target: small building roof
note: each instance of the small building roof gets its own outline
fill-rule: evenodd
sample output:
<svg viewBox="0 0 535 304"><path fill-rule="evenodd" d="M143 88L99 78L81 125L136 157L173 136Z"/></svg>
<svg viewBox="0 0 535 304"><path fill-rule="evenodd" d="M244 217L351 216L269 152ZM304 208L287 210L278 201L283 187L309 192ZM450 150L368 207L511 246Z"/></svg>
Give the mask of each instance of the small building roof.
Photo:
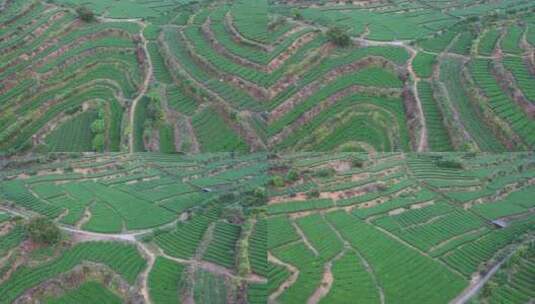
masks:
<svg viewBox="0 0 535 304"><path fill-rule="evenodd" d="M506 222L503 220L497 219L499 220L493 220L492 223L493 224L496 226L500 227L498 228L503 228L507 227L507 222Z"/></svg>

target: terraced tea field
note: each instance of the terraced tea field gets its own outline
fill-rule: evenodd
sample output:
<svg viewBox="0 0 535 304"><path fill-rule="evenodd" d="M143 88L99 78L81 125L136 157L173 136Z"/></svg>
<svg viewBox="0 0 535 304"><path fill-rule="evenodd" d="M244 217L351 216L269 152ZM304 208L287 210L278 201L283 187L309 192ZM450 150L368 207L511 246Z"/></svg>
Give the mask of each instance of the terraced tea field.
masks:
<svg viewBox="0 0 535 304"><path fill-rule="evenodd" d="M97 293L110 302L176 303L180 302L211 303L343 303L347 297L356 297L370 303L462 303L478 297L489 297L484 284L510 284L495 297L512 297L510 289L518 289L514 296L523 299L531 294L521 288L531 281L528 261L515 268L527 272L506 282L493 274L501 267L519 260L513 256L523 254L533 241L535 178L535 159L533 153L484 154L462 153L315 153L293 154L252 154L237 157L233 154L168 155L147 153L83 154L48 154L4 160L0 183L0 253L3 278L0 282L2 303L32 299L54 301L83 300L88 294ZM48 218L63 232L61 242L48 246L33 239L29 224L38 216Z"/></svg>
<svg viewBox="0 0 535 304"><path fill-rule="evenodd" d="M13 0L5 2L0 13L0 48L0 151L11 154L21 151L138 151L180 152L332 151L472 151L527 151L535 148L534 95L534 4L528 1L432 1L422 2L348 1L342 5L332 1L271 1L264 0L204 1L114 1L113 5L104 0L87 2L69 0L43 1ZM347 39L347 46L337 45L329 32L337 27ZM83 5L96 17L85 22L75 9Z"/></svg>
<svg viewBox="0 0 535 304"><path fill-rule="evenodd" d="M265 303L276 304L359 303L399 304L534 303L533 249L535 213L535 1L525 0L95 0L0 0L0 303Z"/></svg>
<svg viewBox="0 0 535 304"><path fill-rule="evenodd" d="M463 154L459 153L407 154L302 153L295 155L282 155L272 161L270 195L267 208L269 279L268 289L270 301L281 303L345 303L346 299L359 299L366 303L465 303L478 292L487 293L481 287L494 272L487 272L499 263L513 264L502 257L521 252L528 260L510 272L522 271L510 284L522 294L513 293L506 285L496 295L497 303L502 303L497 297L507 297L513 303L526 303L534 298L529 286L533 281L528 254L521 243L533 243L535 178L534 154ZM488 281L503 280L501 275Z"/></svg>
<svg viewBox="0 0 535 304"><path fill-rule="evenodd" d="M0 267L2 275L0 282L0 303L35 301L58 303L127 303L175 303L192 301L203 303L203 297L226 294L225 301L234 302L239 298L247 299L249 291L259 300L263 293L256 291L256 286L267 282L266 225L261 215L254 211L265 203L262 199L263 187L267 179L266 155L256 154L237 158L227 154L219 154L196 156L177 156L158 154L98 154L92 155L48 154L19 161L9 161L1 171L0 184ZM34 240L28 222L41 215L57 225L62 233L61 240L52 246Z"/></svg>

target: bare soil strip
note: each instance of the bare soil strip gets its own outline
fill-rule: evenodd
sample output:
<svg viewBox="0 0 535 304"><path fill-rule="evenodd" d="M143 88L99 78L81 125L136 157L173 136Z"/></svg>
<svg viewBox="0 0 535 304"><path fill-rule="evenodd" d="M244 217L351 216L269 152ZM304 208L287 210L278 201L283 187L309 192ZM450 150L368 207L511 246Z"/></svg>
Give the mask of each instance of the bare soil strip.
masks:
<svg viewBox="0 0 535 304"><path fill-rule="evenodd" d="M334 257L334 258L324 265L324 270L320 284L313 294L310 297L307 301L307 304L317 304L323 298L328 294L331 289L334 279L332 272L332 263L340 258L346 253L347 249L344 249Z"/></svg>
<svg viewBox="0 0 535 304"><path fill-rule="evenodd" d="M299 270L295 266L286 263L280 260L273 255L268 250L268 261L271 263L282 266L287 268L290 273L289 277L286 281L282 283L274 293L270 294L268 299L268 303L272 304L276 303L276 299L288 288L295 283L299 275Z"/></svg>
<svg viewBox="0 0 535 304"><path fill-rule="evenodd" d="M305 245L312 251L315 256L317 256L319 255L318 251L314 248L310 242L309 242L304 233L294 220L293 222L292 220L292 224L302 239Z"/></svg>

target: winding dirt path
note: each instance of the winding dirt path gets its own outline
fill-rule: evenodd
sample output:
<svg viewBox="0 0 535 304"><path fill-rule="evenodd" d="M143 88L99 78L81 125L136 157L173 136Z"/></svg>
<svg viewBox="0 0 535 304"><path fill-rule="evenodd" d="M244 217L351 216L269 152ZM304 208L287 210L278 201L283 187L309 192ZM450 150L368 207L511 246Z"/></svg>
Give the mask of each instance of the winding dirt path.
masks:
<svg viewBox="0 0 535 304"><path fill-rule="evenodd" d="M272 304L277 303L276 299L288 288L295 283L299 275L299 270L295 266L286 263L280 260L273 255L268 250L268 262L287 268L291 273L287 280L282 283L277 289L276 291L269 295L268 299L268 303Z"/></svg>
<svg viewBox="0 0 535 304"><path fill-rule="evenodd" d="M138 247L143 253L144 254L147 261L147 266L144 270L140 275L141 281L141 289L140 291L144 298L146 303L151 304L152 302L149 295L148 282L148 278L151 271L154 265L156 258L155 254L148 250L145 245L140 242L136 242L138 246Z"/></svg>
<svg viewBox="0 0 535 304"><path fill-rule="evenodd" d="M130 131L129 134L129 149L130 153L134 153L134 136L135 110L139 101L146 94L151 78L153 74L153 68L151 59L147 47L147 41L144 36L143 31L147 25L145 23L140 21L142 28L139 35L143 43L143 48L148 66L146 73L145 78L138 96L134 98L130 109L129 118Z"/></svg>
<svg viewBox="0 0 535 304"><path fill-rule="evenodd" d="M312 251L315 256L318 256L319 254L318 252L312 245L308 240L306 236L299 226L295 221L292 221L292 224L295 229L303 241L306 246L307 247Z"/></svg>
<svg viewBox="0 0 535 304"><path fill-rule="evenodd" d="M384 291L382 287L379 282L374 270L365 258L361 254L361 253L354 248L341 234L336 227L324 217L324 213L322 215L325 221L328 225L334 232L339 239L344 243L345 249L345 254L348 249L354 252L360 260L360 261L366 270L370 275L379 295L380 301L381 304L385 304L385 298ZM341 257L336 257L339 258Z"/></svg>
<svg viewBox="0 0 535 304"><path fill-rule="evenodd" d="M149 248L136 238L154 230L154 228L143 230L113 234L109 234L86 231L63 225L57 226L63 231L72 235L73 239L78 242L93 241L119 241L133 243L139 248L147 261L147 266L140 276L141 287L140 291L147 303L151 303L148 290L148 276L153 266L157 256L161 256L180 263L188 265L194 269L198 268L218 275L227 277L231 279L255 283L267 283L267 279L253 273L241 277L232 270L210 262L201 260L201 258L205 248L211 239L211 231L207 231L206 244L201 244L200 247L201 248L193 259L181 259L170 256L160 251L157 253L152 252ZM0 206L0 209L25 218L31 217L31 214L3 206ZM176 224L177 220L158 227L159 229Z"/></svg>
<svg viewBox="0 0 535 304"><path fill-rule="evenodd" d="M343 249L345 250L340 251L337 255L324 265L324 271L322 275L322 279L319 286L309 298L307 301L307 304L316 304L330 292L334 279L332 272L332 266L333 262L339 259L347 252L347 248Z"/></svg>
<svg viewBox="0 0 535 304"><path fill-rule="evenodd" d="M138 95L133 99L132 104L129 110L129 125L131 129L129 133L128 144L130 154L134 152L134 126L135 110L139 101L146 93L148 89L153 73L153 67L150 55L147 48L148 41L146 39L143 32L147 25L142 19L136 18L119 18L99 17L98 20L104 22L132 22L137 24L141 26L141 29L139 33L139 36L142 42L142 48L145 55L145 61L147 64L147 68L145 73L145 77L141 87Z"/></svg>
<svg viewBox="0 0 535 304"><path fill-rule="evenodd" d="M407 69L413 81L411 88L412 89L414 98L415 98L420 118L421 129L420 130L420 136L417 149L417 152L422 152L428 150L428 138L426 122L421 100L420 99L418 91L418 83L422 80L415 74L413 66L413 62L418 53L416 50L410 47L405 47L411 55L407 64Z"/></svg>
<svg viewBox="0 0 535 304"><path fill-rule="evenodd" d="M416 101L416 105L418 109L418 119L420 123L421 128L419 136L417 148L417 152L422 152L426 150L428 145L427 130L426 126L425 117L423 110L422 104L418 94L417 85L420 79L414 71L413 66L413 59L418 55L418 50L408 44L410 41L403 40L381 41L369 40L365 38L352 38L352 40L362 44L366 46L392 46L401 47L405 49L409 52L410 56L407 65L407 70L410 76L413 81L411 88L413 95Z"/></svg>
<svg viewBox="0 0 535 304"><path fill-rule="evenodd" d="M481 290L487 281L498 271L502 264L506 262L516 251L517 247L513 250L505 257L501 260L489 270L485 276L478 278L471 283L463 292L450 302L450 304L462 304L466 303Z"/></svg>

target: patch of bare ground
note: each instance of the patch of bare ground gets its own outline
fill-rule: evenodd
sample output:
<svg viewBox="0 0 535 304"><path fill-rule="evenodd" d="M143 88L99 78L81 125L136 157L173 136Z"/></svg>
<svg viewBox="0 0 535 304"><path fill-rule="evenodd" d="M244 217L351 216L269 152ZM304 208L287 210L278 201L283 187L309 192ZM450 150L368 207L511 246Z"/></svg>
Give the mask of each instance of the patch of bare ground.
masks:
<svg viewBox="0 0 535 304"><path fill-rule="evenodd" d="M299 269L292 265L284 262L280 260L273 255L268 250L268 262L277 265L285 267L290 273L290 275L287 280L282 283L277 289L276 291L269 295L268 299L268 303L273 304L277 303L277 298L287 289L295 283L299 275Z"/></svg>
<svg viewBox="0 0 535 304"><path fill-rule="evenodd" d="M105 165L90 167L73 167L73 172L78 173L85 175L93 174L98 173L104 172L111 169L115 167L115 164L103 164Z"/></svg>
<svg viewBox="0 0 535 304"><path fill-rule="evenodd" d="M13 248L8 251L4 253L4 256L0 257L0 268L7 267L7 265L11 265L13 260L16 259L16 255L18 254L17 248ZM2 278L0 275L0 282L2 282Z"/></svg>
<svg viewBox="0 0 535 304"><path fill-rule="evenodd" d="M11 52L15 50L24 49L24 46L29 45L33 42L51 27L54 22L64 16L66 12L59 11L54 14L44 23L35 29L28 35L23 39L3 49L2 49L1 53L5 54ZM18 40L12 40L14 38L18 35L27 31L30 27L34 26L37 21L38 20L34 19L29 23L17 27L17 31L13 31L10 35L5 35L0 38L0 42L7 41L11 40L16 41ZM24 53L17 58L16 58L14 63L9 63L8 66L14 66L24 61L28 61L32 55ZM2 28L6 28L6 23L3 23Z"/></svg>
<svg viewBox="0 0 535 304"><path fill-rule="evenodd" d="M5 235L9 233L14 226L10 221L6 221L6 222L0 224L0 237Z"/></svg>
<svg viewBox="0 0 535 304"><path fill-rule="evenodd" d="M530 30L533 30L533 27L529 28L528 26L528 29L523 32L520 42L519 46L523 51L522 58L525 65L531 75L535 76L534 63L535 65L535 47L528 42L527 36Z"/></svg>
<svg viewBox="0 0 535 304"><path fill-rule="evenodd" d="M331 260L324 265L324 270L320 284L314 292L307 301L307 304L316 304L320 302L320 300L328 294L332 286L334 279L332 272L332 263L337 260L341 258L347 250L346 248L339 253Z"/></svg>
<svg viewBox="0 0 535 304"><path fill-rule="evenodd" d="M191 118L188 118L186 121L186 129L187 129L191 139L191 148L190 152L195 153L199 153L200 151L200 145L198 141L191 123Z"/></svg>
<svg viewBox="0 0 535 304"><path fill-rule="evenodd" d="M296 212L290 213L289 212L288 217L292 219L296 219L314 214L317 214L321 212L330 212L344 210L342 211L350 212L356 206L352 205L348 205L350 206L338 207L331 207L319 210L317 209L313 210Z"/></svg>
<svg viewBox="0 0 535 304"><path fill-rule="evenodd" d="M268 205L272 205L274 204L292 202L305 201L309 199L308 195L304 192L300 192L291 196L287 195L283 196L274 196L269 198Z"/></svg>
<svg viewBox="0 0 535 304"><path fill-rule="evenodd" d="M195 280L195 273L196 269L193 265L189 265L183 275L185 279L183 285L181 287L179 295L180 295L181 303L188 304L193 304L195 303L194 296L194 289L193 291Z"/></svg>
<svg viewBox="0 0 535 304"><path fill-rule="evenodd" d="M336 191L323 191L319 193L319 197L329 199L336 200L348 198L363 195L367 193L377 191L383 183L381 182L374 182L370 181L370 183L357 186L353 188ZM299 192L291 195L275 196L270 197L268 201L268 205L292 202L299 202L309 200L311 199L306 192ZM398 166L396 167L390 168L374 173L372 177L379 179L394 173L402 168ZM366 172L351 176L351 181L360 181L370 179L372 174Z"/></svg>
<svg viewBox="0 0 535 304"><path fill-rule="evenodd" d="M408 188L402 189L398 191L387 196L382 196L378 198L353 206L353 208L357 209L360 208L370 208L384 203L390 200L398 197L402 195L411 193L417 191L416 189L409 187Z"/></svg>
<svg viewBox="0 0 535 304"><path fill-rule="evenodd" d="M370 178L370 173L366 172L362 172L364 173L353 174L351 177L351 181L356 182L365 180Z"/></svg>
<svg viewBox="0 0 535 304"><path fill-rule="evenodd" d="M337 160L331 164L331 166L335 171L339 173L344 172L351 170L352 166L352 165L351 161L347 160Z"/></svg>
<svg viewBox="0 0 535 304"><path fill-rule="evenodd" d="M383 183L381 182L370 182L372 183L353 188L339 191L327 192L320 192L320 198L327 198L332 199L336 201L337 200L356 197L364 195L371 192L375 192L379 190L379 189Z"/></svg>
<svg viewBox="0 0 535 304"><path fill-rule="evenodd" d="M91 205L84 207L84 211L82 216L79 221L75 224L76 229L81 229L81 227L87 223L91 218L92 214L91 213L90 207Z"/></svg>
<svg viewBox="0 0 535 304"><path fill-rule="evenodd" d="M535 77L535 49L532 49L528 55L524 56L523 60L530 74L531 75Z"/></svg>
<svg viewBox="0 0 535 304"><path fill-rule="evenodd" d="M294 41L292 43L288 48L270 61L267 67L267 71L271 73L279 68L294 54L301 48L305 45L312 41L318 34L314 32L310 32L303 35Z"/></svg>
<svg viewBox="0 0 535 304"><path fill-rule="evenodd" d="M423 202L415 204L410 205L410 209L419 209L424 208L429 206L434 205L435 202L433 201L429 201L427 202Z"/></svg>
<svg viewBox="0 0 535 304"><path fill-rule="evenodd" d="M59 223L63 218L69 214L69 209L65 208L60 215L56 218L54 220L55 223Z"/></svg>
<svg viewBox="0 0 535 304"><path fill-rule="evenodd" d="M287 215L292 219L296 219L302 217L304 217L322 212L328 213L329 212L338 211L342 210L346 212L351 212L355 209L362 208L370 208L384 203L388 201L401 195L411 193L417 191L414 189L409 187L398 191L394 193L387 196L384 196L364 202L356 203L351 205L330 207L319 210L318 209L314 210L303 211L297 212L291 212Z"/></svg>
<svg viewBox="0 0 535 304"><path fill-rule="evenodd" d="M297 25L293 27L288 31L278 37L275 42L272 43L271 47L274 48L274 46L281 44L285 40L292 35L301 31L305 29L307 27L305 26L301 25Z"/></svg>
<svg viewBox="0 0 535 304"><path fill-rule="evenodd" d="M397 215L401 214L407 210L403 208L398 208L393 210L392 210L388 212L389 217L390 216Z"/></svg>
<svg viewBox="0 0 535 304"><path fill-rule="evenodd" d="M270 100L276 96L296 83L300 78L301 74L317 65L335 49L334 45L330 43L326 43L306 55L302 62L289 66L285 74L274 84L270 87L268 91Z"/></svg>

